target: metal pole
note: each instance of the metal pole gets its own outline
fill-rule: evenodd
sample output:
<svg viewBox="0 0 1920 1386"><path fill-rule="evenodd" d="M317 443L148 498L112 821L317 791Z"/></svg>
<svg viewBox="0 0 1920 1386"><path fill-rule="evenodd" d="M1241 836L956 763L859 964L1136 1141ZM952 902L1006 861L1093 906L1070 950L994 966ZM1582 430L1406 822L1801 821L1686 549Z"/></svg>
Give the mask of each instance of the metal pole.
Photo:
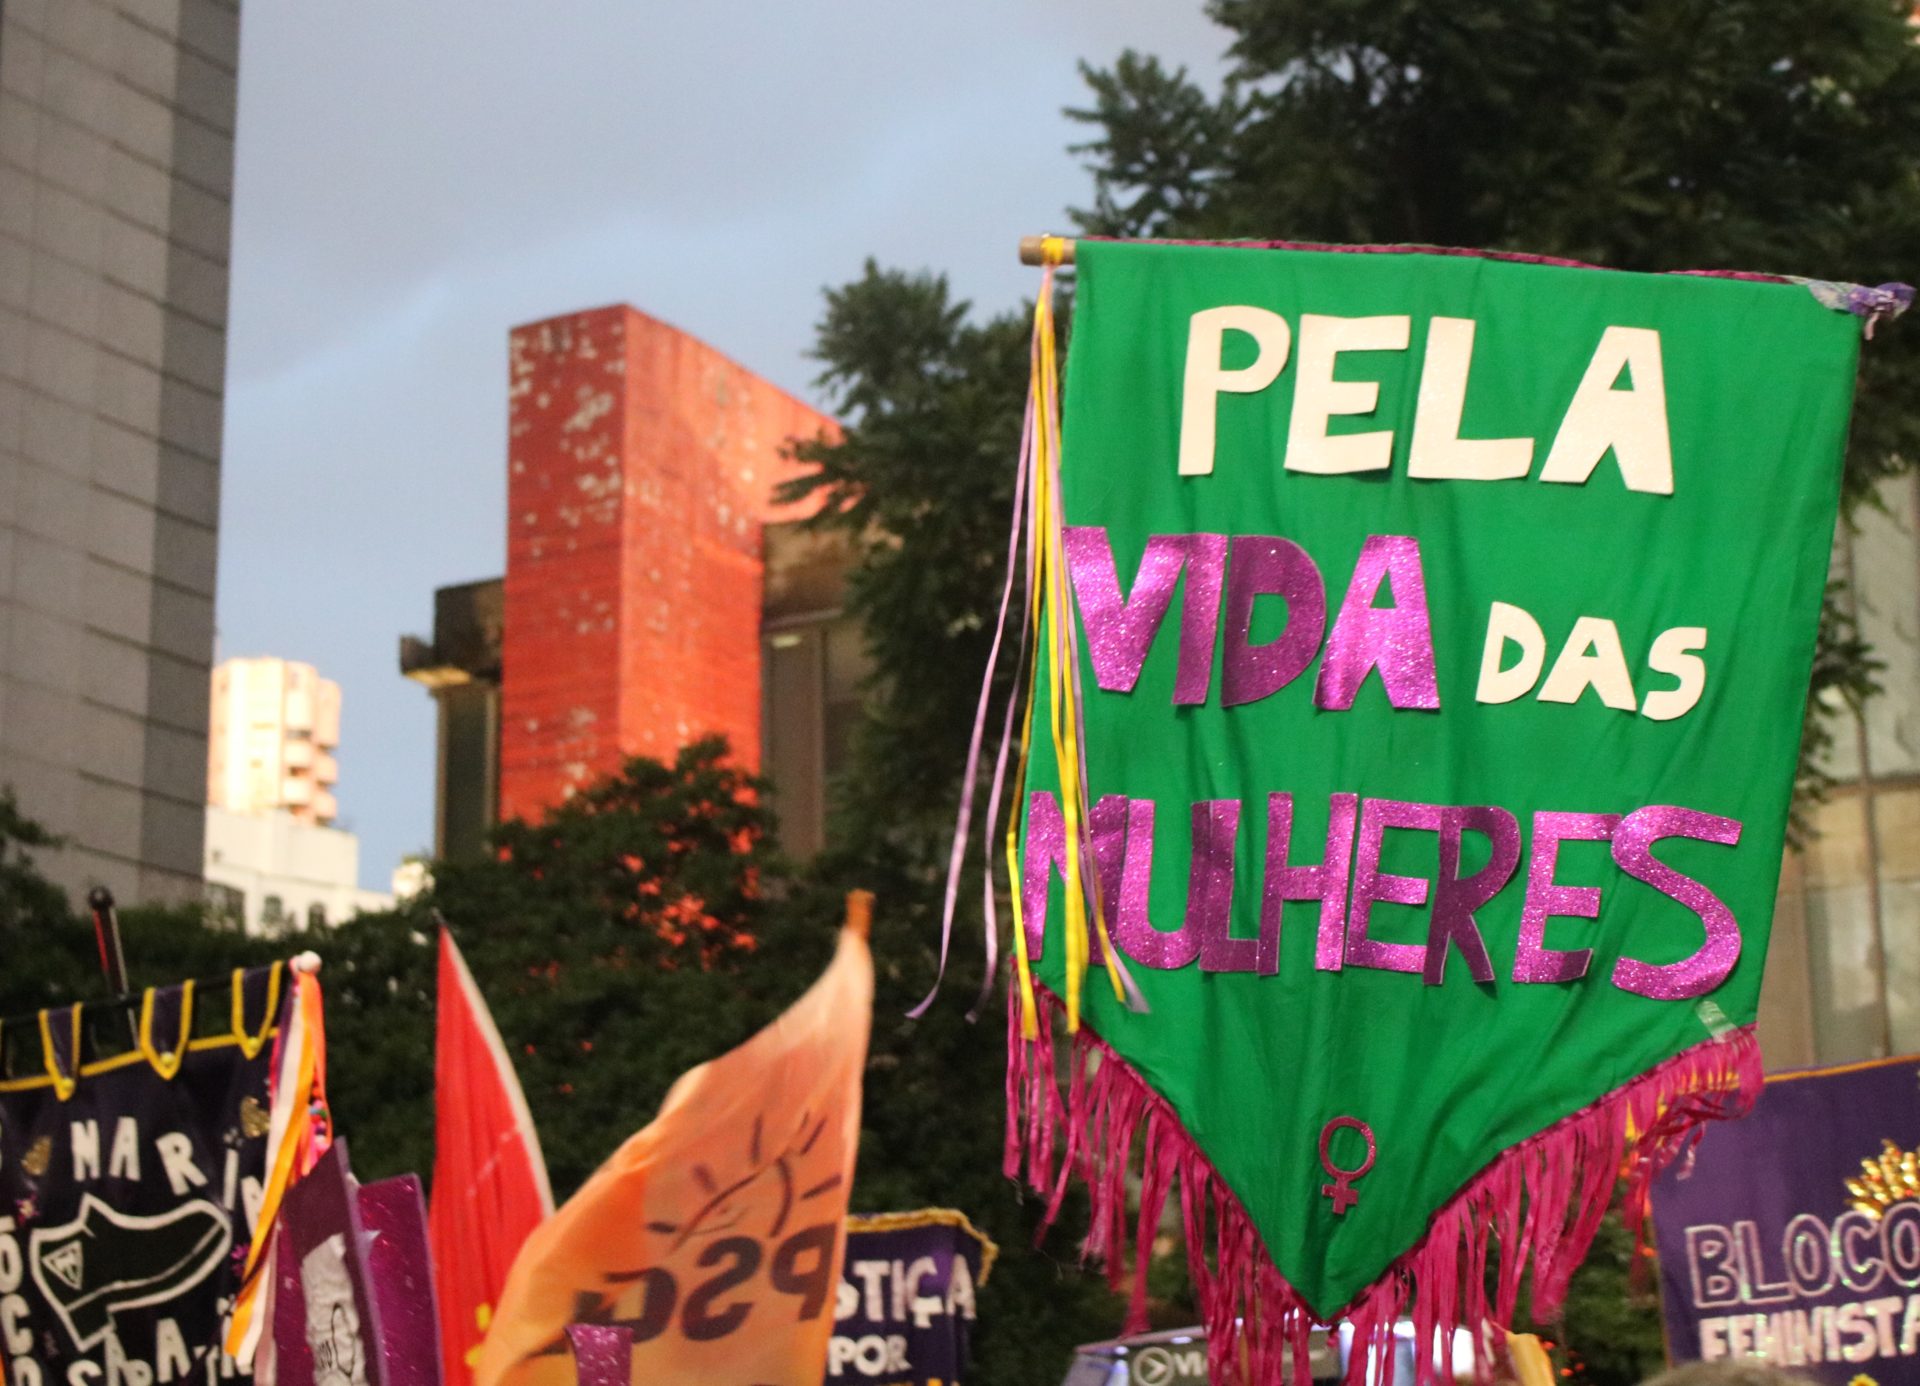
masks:
<svg viewBox="0 0 1920 1386"><path fill-rule="evenodd" d="M129 982L115 900L111 891L105 887L95 887L89 892L88 903L94 926L101 968L114 1002L117 1006L125 1003L129 995ZM129 1011L127 1021L130 1042L137 1048L139 1041L139 1028L137 1019Z"/></svg>
<svg viewBox="0 0 1920 1386"><path fill-rule="evenodd" d="M129 993L127 971L115 899L111 891L104 887L95 887L89 893L88 902L93 921L102 972L115 1001L124 1000Z"/></svg>

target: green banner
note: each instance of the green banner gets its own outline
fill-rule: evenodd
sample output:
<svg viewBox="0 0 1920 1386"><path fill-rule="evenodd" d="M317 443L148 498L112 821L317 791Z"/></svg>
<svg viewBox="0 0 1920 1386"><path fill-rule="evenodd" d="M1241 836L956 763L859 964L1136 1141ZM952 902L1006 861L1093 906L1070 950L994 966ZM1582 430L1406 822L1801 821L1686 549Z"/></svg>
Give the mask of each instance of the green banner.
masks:
<svg viewBox="0 0 1920 1386"><path fill-rule="evenodd" d="M1503 1152L1756 1014L1846 439L1860 322L1789 282L1615 272L1433 253L1348 253L1080 242L1063 427L1062 490L1084 705L1088 871L1121 960L1151 1009L1124 1009L1095 967L1085 990L1086 1024L1164 1100L1245 1210L1278 1270L1316 1315L1337 1313L1419 1241L1436 1212ZM1053 743L1037 734L1024 788L1025 926L1037 981L1064 992L1063 826Z"/></svg>

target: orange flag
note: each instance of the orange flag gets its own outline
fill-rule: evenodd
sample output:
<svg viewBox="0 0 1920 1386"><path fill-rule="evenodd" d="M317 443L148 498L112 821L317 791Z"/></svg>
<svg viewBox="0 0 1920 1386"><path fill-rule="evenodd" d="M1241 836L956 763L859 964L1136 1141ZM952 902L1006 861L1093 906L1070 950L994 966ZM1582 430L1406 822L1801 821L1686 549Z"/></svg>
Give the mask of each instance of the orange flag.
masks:
<svg viewBox="0 0 1920 1386"><path fill-rule="evenodd" d="M465 1386L471 1379L479 1347L519 1250L531 1232L554 1210L547 1172L533 1122L516 1075L485 1002L448 930L439 933L436 1063L436 1148L428 1236L437 1280L441 1352L446 1386Z"/></svg>
<svg viewBox="0 0 1920 1386"><path fill-rule="evenodd" d="M476 1386L575 1386L575 1365L564 1331L577 1322L629 1328L633 1338L632 1380L643 1384L757 1382L770 1386L819 1386L823 1379L844 1244L844 1226L860 1128L861 1084L871 1020L873 975L866 935L871 896L855 893L832 965L783 1016L735 1050L686 1073L675 1084L653 1122L628 1140L559 1212L530 1237L515 1264L480 1354Z"/></svg>

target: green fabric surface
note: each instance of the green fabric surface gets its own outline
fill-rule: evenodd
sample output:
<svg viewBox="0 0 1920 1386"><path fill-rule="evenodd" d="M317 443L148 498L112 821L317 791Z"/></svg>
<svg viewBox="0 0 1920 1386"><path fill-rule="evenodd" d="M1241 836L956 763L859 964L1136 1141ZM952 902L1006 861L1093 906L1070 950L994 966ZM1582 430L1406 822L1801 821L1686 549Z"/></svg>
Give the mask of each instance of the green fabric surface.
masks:
<svg viewBox="0 0 1920 1386"><path fill-rule="evenodd" d="M1100 691L1082 638L1089 800L1122 793L1157 804L1151 900L1155 926L1177 929L1186 909L1189 806L1200 799L1241 799L1232 918L1236 937L1258 932L1270 790L1294 794L1293 865L1321 860L1330 794L1508 808L1521 822L1521 861L1503 891L1476 912L1496 980L1476 985L1457 951L1439 988L1403 972L1314 969L1318 902L1286 905L1277 975L1129 968L1152 1007L1144 1016L1122 1010L1096 963L1086 982L1087 1023L1167 1099L1253 1219L1279 1269L1319 1314L1337 1311L1420 1238L1433 1211L1500 1153L1671 1056L1756 1015L1848 420L1860 324L1794 284L1613 272L1420 253L1340 253L1082 242L1066 385L1063 470L1067 523L1108 527L1124 595L1150 534L1283 535L1310 553L1326 584L1329 634L1367 534L1413 535L1419 542L1431 614L1441 709L1393 709L1375 672L1347 712L1313 707L1320 662L1264 701L1223 709L1219 643L1206 705L1172 704L1182 605L1177 592L1131 693ZM1547 946L1596 949L1590 972L1575 983L1517 985L1511 975L1537 810L1629 813L1659 803L1740 819L1738 846L1667 838L1655 855L1726 901L1743 934L1739 965L1703 1003L1634 997L1609 980L1619 956L1669 963L1696 951L1703 931L1693 912L1615 866L1606 843L1563 843L1555 882L1603 889L1598 919L1550 919ZM1654 638L1667 627L1706 626L1706 692L1690 713L1665 723L1605 706L1591 689L1575 704L1475 702L1488 610L1498 600L1526 608L1545 630L1549 672L1578 616L1615 621L1639 698L1675 683L1645 665ZM1581 486L1537 479L1568 402L1608 324L1660 332L1675 478L1671 496L1628 491L1610 454ZM1331 431L1395 430L1391 470L1328 477L1283 469L1304 314L1412 316L1410 349L1341 355L1336 378L1380 382L1378 408ZM1405 468L1429 320L1439 314L1478 322L1461 436L1536 438L1531 476L1505 481L1411 480ZM1294 331L1291 359L1268 390L1219 396L1213 474L1176 474L1189 317L1229 303L1278 311ZM1333 1215L1316 1146L1326 1122L1344 1113L1371 1124L1379 1155L1345 1215ZM1387 830L1382 869L1433 880L1438 850L1434 832ZM1429 906L1376 905L1373 938L1424 944ZM1039 980L1063 989L1062 886L1054 876ZM1057 786L1052 747L1037 727L1028 790ZM1269 596L1255 607L1254 640L1277 634L1285 607ZM1251 360L1252 339L1227 333L1224 365ZM1486 839L1467 834L1462 874L1486 862ZM1341 1165L1358 1164L1361 1141L1347 1132L1333 1146Z"/></svg>

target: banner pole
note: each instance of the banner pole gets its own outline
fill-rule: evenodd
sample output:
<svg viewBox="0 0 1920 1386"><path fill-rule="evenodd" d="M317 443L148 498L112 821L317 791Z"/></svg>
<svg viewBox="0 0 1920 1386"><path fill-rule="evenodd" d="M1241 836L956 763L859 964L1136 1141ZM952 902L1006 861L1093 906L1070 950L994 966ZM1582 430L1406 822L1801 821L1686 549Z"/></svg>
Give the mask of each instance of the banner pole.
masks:
<svg viewBox="0 0 1920 1386"><path fill-rule="evenodd" d="M1045 263L1044 244L1050 240L1059 242L1062 247L1058 263L1073 264L1075 259L1075 239L1038 235L1028 235L1019 240L1019 258L1022 265L1039 266Z"/></svg>
<svg viewBox="0 0 1920 1386"><path fill-rule="evenodd" d="M88 903L93 923L102 971L115 1004L125 1004L130 991L121 932L114 895L107 887L97 886L89 892ZM135 1023L129 1018L130 1029Z"/></svg>

